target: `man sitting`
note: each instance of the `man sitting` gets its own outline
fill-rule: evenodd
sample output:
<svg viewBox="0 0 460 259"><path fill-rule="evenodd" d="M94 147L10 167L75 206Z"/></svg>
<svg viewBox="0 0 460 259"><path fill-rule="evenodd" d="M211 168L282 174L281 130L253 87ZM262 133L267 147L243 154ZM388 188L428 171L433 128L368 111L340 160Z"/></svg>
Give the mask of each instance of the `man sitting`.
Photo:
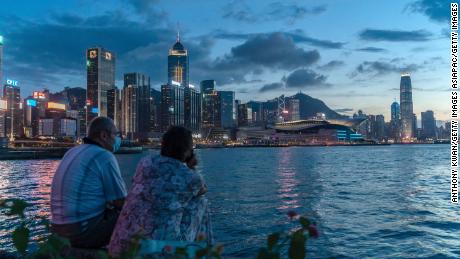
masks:
<svg viewBox="0 0 460 259"><path fill-rule="evenodd" d="M84 248L100 248L108 244L127 193L116 158L113 154L120 146L121 140L117 133L117 129L112 120L105 117L97 117L90 122L87 137L83 139L84 144L74 147L67 152L60 163L53 178L51 189L51 214L52 232L69 239L73 247Z"/></svg>

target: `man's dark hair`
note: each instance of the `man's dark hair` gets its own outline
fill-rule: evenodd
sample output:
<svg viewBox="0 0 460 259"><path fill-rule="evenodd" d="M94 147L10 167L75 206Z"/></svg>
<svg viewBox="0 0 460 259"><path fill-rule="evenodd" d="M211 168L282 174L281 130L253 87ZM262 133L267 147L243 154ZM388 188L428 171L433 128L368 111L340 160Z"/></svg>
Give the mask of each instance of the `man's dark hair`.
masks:
<svg viewBox="0 0 460 259"><path fill-rule="evenodd" d="M114 124L112 120L110 118L104 117L100 116L102 117L97 117L91 120L89 124L88 129L87 136L91 139L99 138L101 132L105 131L106 132L111 133L113 129Z"/></svg>
<svg viewBox="0 0 460 259"><path fill-rule="evenodd" d="M185 152L193 147L193 142L192 135L191 131L184 127L178 126L172 126L164 134L162 138L161 151L161 155L171 157L183 161L185 160Z"/></svg>

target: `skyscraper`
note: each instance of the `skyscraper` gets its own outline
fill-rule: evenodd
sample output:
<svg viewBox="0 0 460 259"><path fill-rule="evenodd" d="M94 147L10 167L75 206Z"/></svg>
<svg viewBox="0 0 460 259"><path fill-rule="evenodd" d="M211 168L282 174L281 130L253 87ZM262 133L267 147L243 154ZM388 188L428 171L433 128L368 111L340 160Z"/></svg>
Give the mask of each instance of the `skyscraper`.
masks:
<svg viewBox="0 0 460 259"><path fill-rule="evenodd" d="M189 68L188 53L187 51L180 41L180 37L178 33L176 42L169 51L168 58L168 85L179 85L183 88L184 94L184 102L183 106L184 112L184 126L193 131L194 132L198 132L200 128L200 97L198 91L194 87L189 84Z"/></svg>
<svg viewBox="0 0 460 259"><path fill-rule="evenodd" d="M401 138L406 141L407 141L414 137L413 120L414 122L413 109L412 94L412 90L410 74L406 73L401 75L400 88L400 98L401 120Z"/></svg>
<svg viewBox="0 0 460 259"><path fill-rule="evenodd" d="M236 117L235 96L235 92L231 91L218 91L219 99L220 99L221 123L222 128L226 129L235 127L236 123Z"/></svg>
<svg viewBox="0 0 460 259"><path fill-rule="evenodd" d="M168 84L172 84L174 81L178 83L183 87L189 87L189 75L188 66L189 68L188 59L188 53L187 51L180 41L179 33L177 36L176 42L173 46L169 51L168 58Z"/></svg>
<svg viewBox="0 0 460 259"><path fill-rule="evenodd" d="M37 104L37 100L36 100L31 97L28 97L24 102L24 122L25 136L31 138L29 137L34 137L38 135L39 110L38 109Z"/></svg>
<svg viewBox="0 0 460 259"><path fill-rule="evenodd" d="M12 139L15 137L19 137L23 135L23 130L22 132L23 124L23 113L21 100L20 95L20 89L16 80L7 80L7 82L3 88L3 98L7 103L7 108L5 124L5 131L6 135Z"/></svg>
<svg viewBox="0 0 460 259"><path fill-rule="evenodd" d="M398 102L394 101L391 105L391 121L399 121L400 117L400 107Z"/></svg>
<svg viewBox="0 0 460 259"><path fill-rule="evenodd" d="M94 117L111 115L113 120L113 114L109 114L109 104L107 96L107 92L115 87L115 56L112 52L100 47L96 47L87 49L86 54L87 80L87 96L86 100L87 110L86 120L87 122L91 121ZM109 103L113 105L114 101Z"/></svg>
<svg viewBox="0 0 460 259"><path fill-rule="evenodd" d="M3 38L0 34L0 85L4 84L3 83Z"/></svg>
<svg viewBox="0 0 460 259"><path fill-rule="evenodd" d="M201 113L201 107L200 94L193 86L189 85L189 87L184 87L184 122L185 126L193 132L198 133L200 129Z"/></svg>
<svg viewBox="0 0 460 259"><path fill-rule="evenodd" d="M124 135L131 139L137 138L144 139L148 137L150 118L150 79L149 77L139 73L129 73L124 75L124 83L122 103L122 130Z"/></svg>
<svg viewBox="0 0 460 259"><path fill-rule="evenodd" d="M430 138L432 139L436 138L436 129L437 131L436 123L433 111L429 110L425 112L421 112L421 122L422 138L426 139Z"/></svg>
<svg viewBox="0 0 460 259"><path fill-rule="evenodd" d="M184 126L184 89L181 85L175 84L167 84L161 86L161 94L162 100L161 107L161 131L164 132L171 126L175 125L180 126Z"/></svg>
<svg viewBox="0 0 460 259"><path fill-rule="evenodd" d="M202 128L206 130L210 128L221 127L221 108L220 101L218 93L215 88L216 84L215 80L205 80L200 82L201 96L201 120Z"/></svg>
<svg viewBox="0 0 460 259"><path fill-rule="evenodd" d="M150 131L153 132L160 132L161 130L161 126L160 128L161 122L161 91L159 91L153 88L151 88L150 95Z"/></svg>
<svg viewBox="0 0 460 259"><path fill-rule="evenodd" d="M391 116L389 132L389 137L396 141L399 141L401 132L400 129L400 107L398 102L394 101L391 105Z"/></svg>

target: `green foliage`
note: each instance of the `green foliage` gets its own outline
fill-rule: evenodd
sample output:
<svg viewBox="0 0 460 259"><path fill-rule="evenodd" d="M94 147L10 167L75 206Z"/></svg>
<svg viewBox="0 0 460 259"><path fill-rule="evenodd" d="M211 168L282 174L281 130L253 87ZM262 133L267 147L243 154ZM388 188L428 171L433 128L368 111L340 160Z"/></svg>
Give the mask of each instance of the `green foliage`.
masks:
<svg viewBox="0 0 460 259"><path fill-rule="evenodd" d="M31 205L26 202L22 200L18 199L7 199L3 200L0 200L0 209L7 209L6 215L13 216L18 216L22 218L24 218L24 209Z"/></svg>
<svg viewBox="0 0 460 259"><path fill-rule="evenodd" d="M288 212L288 217L292 220L299 218L298 221L300 228L296 229L293 233L285 232L287 233L281 233L277 232L270 234L267 238L267 247L259 249L257 259L276 259L281 258L281 249L289 242L288 253L288 257L291 259L301 259L306 258L306 243L309 238L314 238L318 237L318 233L316 227L305 217L298 217L297 213L293 211Z"/></svg>
<svg viewBox="0 0 460 259"><path fill-rule="evenodd" d="M0 199L0 211L5 211L6 215L19 217L20 221L18 225L12 233L12 241L17 251L22 257L31 258L64 258L62 254L63 249L70 246L70 242L66 239L50 233L39 241L38 248L35 252L28 254L27 249L30 238L30 226L33 222L43 226L48 232L50 228L49 221L44 217L37 216L30 218L26 218L24 213L29 204L19 199ZM291 220L298 218L299 228L292 233L287 232L285 233L277 232L270 234L267 238L267 247L260 248L257 257L259 259L277 259L281 258L281 249L289 243L288 252L289 259L301 259L306 257L306 243L308 238L314 238L318 237L318 231L315 226L311 221L304 217L298 217L297 213L291 211L287 214ZM223 251L223 245L219 244L214 246L209 245L196 251L195 258L216 258L220 259ZM139 254L141 246L142 236L136 235L127 250L123 252L119 258L142 258ZM188 246L183 247L176 247L173 252L172 247L166 247L169 249L164 249L163 255L168 255L174 258L188 258L187 250ZM98 251L95 255L96 258L107 259L111 258L106 251ZM201 242L205 240L205 236L200 236L196 239Z"/></svg>
<svg viewBox="0 0 460 259"><path fill-rule="evenodd" d="M26 253L27 247L29 240L30 230L24 225L26 224L22 224L16 228L13 232L12 235L13 243L17 250L21 255L25 255Z"/></svg>

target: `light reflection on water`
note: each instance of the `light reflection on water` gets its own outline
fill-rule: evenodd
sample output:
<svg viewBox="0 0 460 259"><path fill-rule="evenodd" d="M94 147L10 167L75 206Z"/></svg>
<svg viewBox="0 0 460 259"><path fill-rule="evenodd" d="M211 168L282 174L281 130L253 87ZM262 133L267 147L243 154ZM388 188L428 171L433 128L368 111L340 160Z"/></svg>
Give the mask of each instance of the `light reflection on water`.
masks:
<svg viewBox="0 0 460 259"><path fill-rule="evenodd" d="M295 226L287 220L286 212L293 209L317 222L321 236L318 240L308 241L309 258L342 257L358 258L367 257L392 258L423 257L460 257L460 210L448 200L450 196L449 145L414 145L396 146L377 147L253 148L198 150L199 163L197 170L204 174L209 188L208 197L211 203L213 225L216 238L225 244L225 255L240 257L254 257L259 247L264 246L266 236L274 231L291 229ZM49 206L49 185L57 160L33 160L27 161L0 161L0 196L24 198L35 205L30 212L47 215ZM128 180L135 167L140 155L120 156L120 167ZM10 233L12 223L0 215L0 247L10 245L5 237ZM41 232L37 228L33 234Z"/></svg>
<svg viewBox="0 0 460 259"><path fill-rule="evenodd" d="M284 149L280 151L279 157L277 177L276 181L279 185L278 194L282 204L277 208L280 210L292 210L301 207L297 199L299 196L297 188L298 183L299 183L295 176L296 176L295 169L291 167L292 163L290 163L292 158L290 157L291 153L291 149Z"/></svg>

